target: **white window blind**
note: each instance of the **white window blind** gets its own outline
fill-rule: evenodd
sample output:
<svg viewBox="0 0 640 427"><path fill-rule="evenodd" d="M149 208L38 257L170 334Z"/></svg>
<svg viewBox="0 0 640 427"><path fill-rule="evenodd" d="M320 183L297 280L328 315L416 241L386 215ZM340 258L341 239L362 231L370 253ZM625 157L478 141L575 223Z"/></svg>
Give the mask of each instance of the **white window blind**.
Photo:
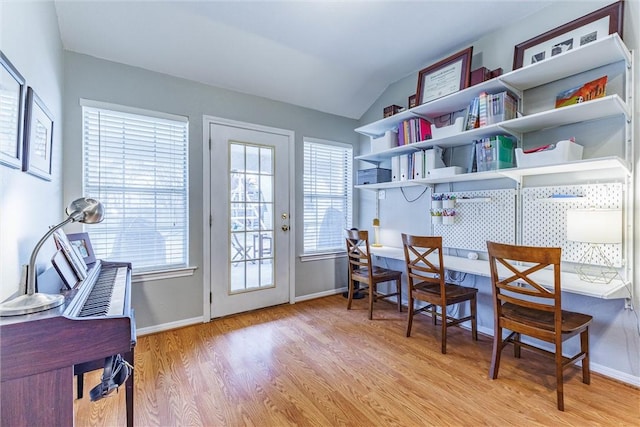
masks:
<svg viewBox="0 0 640 427"><path fill-rule="evenodd" d="M96 257L100 259L131 262L135 272L163 270L188 266L188 123L184 117L180 120L166 119L160 112L157 117L83 105L83 134L84 156L83 174L84 194L99 200L105 205L105 219L101 222L87 227Z"/></svg>
<svg viewBox="0 0 640 427"><path fill-rule="evenodd" d="M341 251L345 251L344 228L351 228L352 222L352 203L353 151L351 147L343 144L320 142L305 139L304 144L304 254Z"/></svg>

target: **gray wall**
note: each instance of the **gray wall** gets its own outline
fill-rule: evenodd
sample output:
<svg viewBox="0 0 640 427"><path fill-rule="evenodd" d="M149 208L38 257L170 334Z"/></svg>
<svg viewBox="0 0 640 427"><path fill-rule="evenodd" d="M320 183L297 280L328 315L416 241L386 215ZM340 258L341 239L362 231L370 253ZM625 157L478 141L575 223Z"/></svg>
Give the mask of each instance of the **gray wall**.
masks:
<svg viewBox="0 0 640 427"><path fill-rule="evenodd" d="M261 98L203 85L198 83L66 51L64 57L66 86L64 96L65 128L64 160L67 172L64 178L65 199L70 199L81 193L81 170L76 166L81 164L81 109L78 99L83 98L181 115L189 117L189 138L190 244L189 253L191 266L201 267L206 260L202 259L203 230L202 225L203 211L209 208L202 203L202 168L203 114L291 130L295 131L295 163L296 175L295 192L297 217L294 224L296 231L296 255L302 251L302 179L303 161L302 138L306 136L357 144L358 138L354 131L357 121ZM202 268L191 277L134 283L132 302L136 309L137 327L144 328L202 317L203 301ZM301 262L296 256L295 293L297 297L334 290L346 284L336 280L338 270L343 277L346 269L342 262L331 260Z"/></svg>
<svg viewBox="0 0 640 427"><path fill-rule="evenodd" d="M640 175L637 171L640 164L640 150L635 149L636 191L634 223L635 273L634 283L636 312L624 310L624 300L606 300L567 293L563 293L563 304L567 309L584 312L594 316L594 323L591 329L592 368L598 371L640 385L640 341L637 311L640 307L640 262L640 227L638 211L640 200L638 194ZM512 67L514 45L612 3L607 1L562 2L478 40L459 46L458 51L473 44L474 54L472 69L484 66L490 69L501 67L508 73ZM380 201L381 239L386 245L401 246L400 233L430 234L427 217L430 206L427 193L414 203L408 203L399 189L386 190L386 199ZM413 74L391 85L360 119L360 126L381 119L384 106L394 104L406 106L408 96L416 92L418 70ZM479 288L479 324L481 329L488 333L493 334L493 315L490 282L488 278L468 275L463 284ZM627 1L625 6L624 39L629 49L639 49L640 1ZM359 225L363 228L369 228L375 215L375 193L371 191L359 191L356 195L360 204ZM635 97L635 112L634 135L636 148L640 140L639 129L639 98ZM407 199L411 200L417 197L423 189L414 187L404 189ZM369 138L360 136L360 149L363 154L369 151ZM635 93L638 93L639 58L636 51L635 59ZM402 263L394 260L379 259L393 269L403 269ZM436 192L457 191L456 184L450 189L444 185L436 185ZM372 167L364 162L359 168ZM441 58L433 58L434 63ZM482 183L472 183L476 187ZM414 218L423 218L419 222Z"/></svg>
<svg viewBox="0 0 640 427"><path fill-rule="evenodd" d="M63 219L62 180L62 110L63 74L62 51L55 10L52 2L0 2L0 49L24 77L27 85L32 87L54 116L53 158L53 176L50 182L42 180L19 170L0 165L0 302L18 291L21 265L26 264L36 243L46 232L49 226L58 223ZM40 253L38 264L40 272L45 268L54 250L53 242L48 242Z"/></svg>

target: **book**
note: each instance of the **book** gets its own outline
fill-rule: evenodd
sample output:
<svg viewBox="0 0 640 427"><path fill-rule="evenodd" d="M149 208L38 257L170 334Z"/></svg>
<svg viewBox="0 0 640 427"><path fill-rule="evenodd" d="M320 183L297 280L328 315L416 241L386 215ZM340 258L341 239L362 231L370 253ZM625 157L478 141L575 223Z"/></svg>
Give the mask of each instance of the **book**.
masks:
<svg viewBox="0 0 640 427"><path fill-rule="evenodd" d="M479 113L479 98L475 97L471 102L469 106L466 122L466 126L465 126L464 130L470 130L479 127L478 119Z"/></svg>
<svg viewBox="0 0 640 427"><path fill-rule="evenodd" d="M488 95L486 92L482 92L479 96L478 116L478 127L482 127L487 125L487 121L488 115L487 111L488 105L487 106L488 101L487 99Z"/></svg>
<svg viewBox="0 0 640 427"><path fill-rule="evenodd" d="M608 76L604 76L577 87L571 88L559 93L556 97L555 108L558 108L583 102L606 96L606 87Z"/></svg>

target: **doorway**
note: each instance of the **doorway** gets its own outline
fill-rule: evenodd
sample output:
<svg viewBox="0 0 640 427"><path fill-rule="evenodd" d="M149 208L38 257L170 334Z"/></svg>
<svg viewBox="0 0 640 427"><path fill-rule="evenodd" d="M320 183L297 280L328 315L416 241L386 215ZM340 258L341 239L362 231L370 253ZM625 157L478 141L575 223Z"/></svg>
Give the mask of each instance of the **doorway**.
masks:
<svg viewBox="0 0 640 427"><path fill-rule="evenodd" d="M210 231L205 238L205 294L209 289L208 303L209 319L294 301L294 296L291 282L293 261L294 236L291 227L293 200L292 162L294 134L290 131L221 119L205 117L205 137L210 148L206 154L208 161L208 180L204 186L210 213L206 227Z"/></svg>

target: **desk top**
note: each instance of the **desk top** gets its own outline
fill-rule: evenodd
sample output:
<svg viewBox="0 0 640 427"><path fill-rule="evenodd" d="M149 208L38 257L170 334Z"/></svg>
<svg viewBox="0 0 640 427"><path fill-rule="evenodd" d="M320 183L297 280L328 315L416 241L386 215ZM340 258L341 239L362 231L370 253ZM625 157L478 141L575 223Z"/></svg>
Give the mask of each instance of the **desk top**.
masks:
<svg viewBox="0 0 640 427"><path fill-rule="evenodd" d="M623 281L615 280L608 284L592 283L580 279L578 274L566 271L561 271L561 286L563 291L587 296L605 299L628 298L631 294ZM466 258L448 255L443 255L443 260L446 269L482 276L490 277L490 267L488 260L471 260ZM376 256L404 261L404 252L402 248L387 246L380 247L370 247L371 254ZM550 270L542 270L531 275L542 285L549 288L553 287L553 272ZM501 276L503 272L506 276L507 270L503 267L498 269Z"/></svg>

